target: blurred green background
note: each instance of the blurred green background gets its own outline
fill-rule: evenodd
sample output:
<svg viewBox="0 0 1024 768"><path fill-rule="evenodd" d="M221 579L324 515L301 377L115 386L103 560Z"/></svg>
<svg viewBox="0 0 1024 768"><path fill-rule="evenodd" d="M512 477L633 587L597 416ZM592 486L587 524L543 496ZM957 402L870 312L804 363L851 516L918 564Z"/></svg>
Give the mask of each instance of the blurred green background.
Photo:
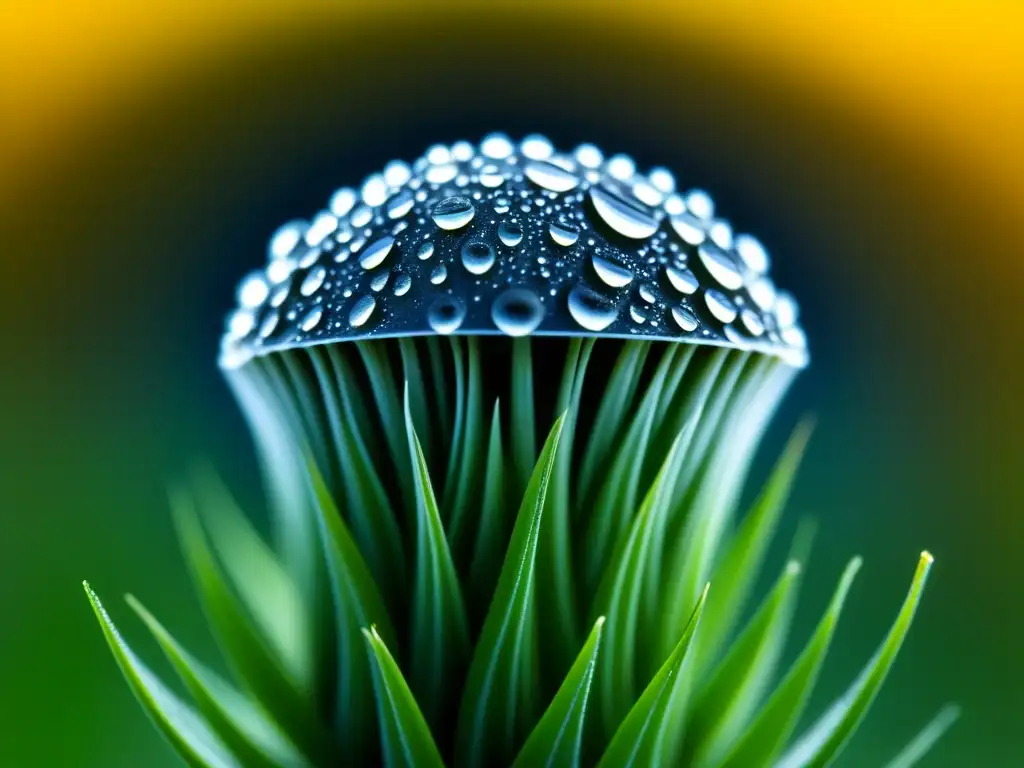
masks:
<svg viewBox="0 0 1024 768"><path fill-rule="evenodd" d="M791 393L766 447L766 461L799 415L814 412L820 423L787 519L813 514L822 522L801 612L801 641L848 556L860 552L867 560L816 699L818 708L840 692L885 633L922 547L938 557L930 589L891 680L841 764L870 767L890 756L945 700L959 701L965 714L927 766L1023 766L1024 584L1017 561L1024 538L1024 309L1024 146L1024 10L1004 2L782 2L774 4L566 3L243 3L11 0L0 5L0 335L0 766L162 766L175 764L117 674L79 586L88 576L149 660L159 655L115 598L128 589L141 596L190 647L213 651L176 550L165 502L165 485L197 457L211 458L254 511L261 499L248 435L215 365L217 338L238 276L263 260L265 238L279 222L314 212L339 184L356 182L392 158L414 159L430 142L478 139L489 130L548 133L560 147L586 141L676 170L681 183L710 189L727 217L760 236L774 255L776 279L800 298L814 359Z"/></svg>

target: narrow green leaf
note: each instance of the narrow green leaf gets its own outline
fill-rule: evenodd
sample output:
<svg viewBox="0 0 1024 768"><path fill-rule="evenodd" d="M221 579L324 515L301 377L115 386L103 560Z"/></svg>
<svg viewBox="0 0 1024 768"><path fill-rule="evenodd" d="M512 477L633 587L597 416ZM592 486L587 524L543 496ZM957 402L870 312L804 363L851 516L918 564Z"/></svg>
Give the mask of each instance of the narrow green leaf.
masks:
<svg viewBox="0 0 1024 768"><path fill-rule="evenodd" d="M729 636L759 574L768 548L774 537L776 529L812 430L811 422L804 422L793 433L753 507L740 524L734 536L727 546L719 564L715 567L716 599L707 609L702 630L703 641L695 651L695 666L700 672L715 661L715 654Z"/></svg>
<svg viewBox="0 0 1024 768"><path fill-rule="evenodd" d="M382 745L386 767L391 768L443 768L443 762L426 722L412 693L387 647L375 628L362 631L368 646L372 667L381 728Z"/></svg>
<svg viewBox="0 0 1024 768"><path fill-rule="evenodd" d="M546 494L565 417L564 413L556 422L547 439L520 507L498 583L473 656L461 704L458 731L459 764L473 767L507 760L513 751L519 704L532 686L525 678L532 673L530 658L535 639L530 631L533 605L535 560Z"/></svg>
<svg viewBox="0 0 1024 768"><path fill-rule="evenodd" d="M737 744L720 764L724 768L744 768L755 765L762 766L771 765L789 738L804 709L815 684L851 586L862 562L860 558L853 558L846 567L828 607L809 641L784 678L758 713Z"/></svg>
<svg viewBox="0 0 1024 768"><path fill-rule="evenodd" d="M313 692L303 687L290 673L256 628L234 594L227 585L211 549L192 503L183 493L172 494L172 508L181 544L208 619L223 650L243 683L255 697L266 704L268 710L296 746L313 761L327 759L331 752L331 739L317 712Z"/></svg>
<svg viewBox="0 0 1024 768"><path fill-rule="evenodd" d="M932 748L951 726L956 722L960 715L960 709L956 705L947 704L915 737L900 753L887 764L884 768L913 768Z"/></svg>
<svg viewBox="0 0 1024 768"><path fill-rule="evenodd" d="M154 616L133 596L127 595L127 602L147 626L161 647L195 702L202 717L240 762L248 768L275 768L282 765L291 768L303 768L310 765L284 737L276 726L256 705L186 651Z"/></svg>
<svg viewBox="0 0 1024 768"><path fill-rule="evenodd" d="M639 634L637 620L644 572L643 565L650 543L650 536L656 517L664 513L671 495L672 485L688 435L692 435L692 431L679 434L645 497L627 535L619 542L602 578L593 603L594 611L609 617L605 642L606 651L602 658L597 704L603 729L608 733L618 725L636 696L635 676L637 669L636 653Z"/></svg>
<svg viewBox="0 0 1024 768"><path fill-rule="evenodd" d="M505 497L506 491L504 457L500 412L500 401L496 400L493 408L487 452L483 498L480 518L470 571L469 586L472 592L471 605L486 606L488 598L492 595L499 571L502 555L507 542L507 529Z"/></svg>
<svg viewBox="0 0 1024 768"><path fill-rule="evenodd" d="M351 751L359 754L373 738L375 722L360 704L369 697L371 689L370 671L362 651L361 629L372 624L381 627L386 637L393 641L395 634L382 597L372 575L316 467L311 462L309 472L317 508L325 559L327 563L335 616L334 634L337 645L337 692L334 704L336 727L342 744L351 745Z"/></svg>
<svg viewBox="0 0 1024 768"><path fill-rule="evenodd" d="M607 384L590 431L590 437L585 449L579 470L579 487L584 495L576 512L592 509L591 501L601 485L598 481L603 472L612 448L621 430L626 414L631 406L645 360L652 346L646 343L627 343L623 346Z"/></svg>
<svg viewBox="0 0 1024 768"><path fill-rule="evenodd" d="M344 497L348 523L359 550L391 605L397 608L401 603L399 596L405 585L405 555L397 519L383 481L378 472L371 450L363 438L358 421L358 401L353 399L352 393L357 390L350 364L345 357L328 347L329 372L323 359L318 355L311 357L321 384L322 397L326 405L336 447L338 472L342 480L340 490Z"/></svg>
<svg viewBox="0 0 1024 768"><path fill-rule="evenodd" d="M687 733L694 735L684 744L684 763L697 766L715 765L735 742L759 704L774 675L788 632L795 603L800 564L791 559L775 585L692 704ZM702 628L701 643L709 641Z"/></svg>
<svg viewBox="0 0 1024 768"><path fill-rule="evenodd" d="M418 434L426 437L424 452L430 467L435 466L435 459L438 451L443 450L443 446L435 444L436 432L431 422L425 383L415 340L411 338L399 338L397 341L401 357L404 379L408 388L414 426ZM406 497L411 509L415 499L415 489L411 483L412 475L407 458L403 456L403 460L400 466L406 468L404 479L407 484ZM401 450L407 452L407 440L404 430L404 414L400 422Z"/></svg>
<svg viewBox="0 0 1024 768"><path fill-rule="evenodd" d="M913 621L933 560L930 553L923 551L907 595L899 613L883 644L848 691L796 742L779 762L779 768L796 768L804 766L823 767L831 764L849 741L866 714L892 666Z"/></svg>
<svg viewBox="0 0 1024 768"><path fill-rule="evenodd" d="M430 480L425 458L414 430L408 396L406 396L406 426L416 485L418 519L416 537L416 574L414 586L411 653L413 685L429 722L434 722L439 715L447 685L461 672L470 648L466 613L460 586Z"/></svg>
<svg viewBox="0 0 1024 768"><path fill-rule="evenodd" d="M532 341L529 337L512 339L511 398L511 423L516 427L511 433L513 465L515 469L516 484L515 491L517 495L525 491L536 459L536 420L534 404L534 384L533 380Z"/></svg>
<svg viewBox="0 0 1024 768"><path fill-rule="evenodd" d="M444 499L448 536L453 550L460 552L471 523L467 519L468 511L477 501L483 458L482 454L483 430L482 382L478 339L471 337L466 340L468 353L465 399L465 415L462 432L456 438L459 442L459 463L453 486L445 486Z"/></svg>
<svg viewBox="0 0 1024 768"><path fill-rule="evenodd" d="M658 738L669 706L674 682L683 672L684 663L698 626L708 590L706 586L697 603L682 635L672 652L618 727L597 768L629 768L635 765L653 765L659 764L651 759L651 753L656 750Z"/></svg>
<svg viewBox="0 0 1024 768"><path fill-rule="evenodd" d="M298 587L286 572L269 546L265 543L244 512L240 510L221 480L210 467L204 466L194 473L194 486L202 506L213 546L234 588L265 639L292 676L304 687L312 687L314 674L308 614Z"/></svg>
<svg viewBox="0 0 1024 768"><path fill-rule="evenodd" d="M633 415L624 440L613 450L611 464L602 482L601 490L596 499L587 533L585 572L585 584L588 589L596 588L616 543L629 525L637 509L643 468L655 423L654 418L666 378L679 345L669 345L665 350L654 375Z"/></svg>
<svg viewBox="0 0 1024 768"><path fill-rule="evenodd" d="M440 339L435 336L428 336L425 340L431 370L432 390L435 420L438 428L438 444L442 450L451 444L453 427L449 399L449 386L445 371L444 360Z"/></svg>
<svg viewBox="0 0 1024 768"><path fill-rule="evenodd" d="M586 370L595 340L591 338L570 338L554 413L567 413L551 478L538 547L538 581L547 587L537 592L538 621L548 629L546 637L550 642L541 658L542 677L546 680L558 680L573 661L579 645L574 568L575 555L571 533L572 468L581 394Z"/></svg>
<svg viewBox="0 0 1024 768"><path fill-rule="evenodd" d="M108 645L129 686L153 722L187 764L195 768L243 768L241 764L204 721L157 678L131 650L121 637L98 597L87 582L83 582L84 589L99 622Z"/></svg>
<svg viewBox="0 0 1024 768"><path fill-rule="evenodd" d="M548 768L575 768L579 765L584 721L590 688L596 665L604 617L599 617L581 651L554 698L533 730L516 758L513 768L533 768L537 766Z"/></svg>

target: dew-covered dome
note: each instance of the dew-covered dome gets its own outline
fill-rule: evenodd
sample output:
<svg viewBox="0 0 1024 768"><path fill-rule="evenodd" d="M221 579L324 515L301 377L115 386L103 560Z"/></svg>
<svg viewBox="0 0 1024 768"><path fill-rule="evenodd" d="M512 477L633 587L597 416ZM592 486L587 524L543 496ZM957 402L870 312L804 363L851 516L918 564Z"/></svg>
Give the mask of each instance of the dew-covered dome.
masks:
<svg viewBox="0 0 1024 768"><path fill-rule="evenodd" d="M794 299L772 284L767 251L753 235L739 234L717 214L711 197L702 190L679 191L673 173L660 167L641 174L631 158L620 154L606 158L596 146L584 143L569 153L558 152L542 135L527 136L517 146L504 134L491 134L477 146L467 142L435 146L411 165L396 160L355 188L341 187L312 219L286 223L269 238L267 266L244 277L237 290L239 307L229 316L221 350L221 365L230 369L267 352L336 341L432 334L591 336L665 340L751 349L780 357L793 366L804 366L809 358Z"/></svg>

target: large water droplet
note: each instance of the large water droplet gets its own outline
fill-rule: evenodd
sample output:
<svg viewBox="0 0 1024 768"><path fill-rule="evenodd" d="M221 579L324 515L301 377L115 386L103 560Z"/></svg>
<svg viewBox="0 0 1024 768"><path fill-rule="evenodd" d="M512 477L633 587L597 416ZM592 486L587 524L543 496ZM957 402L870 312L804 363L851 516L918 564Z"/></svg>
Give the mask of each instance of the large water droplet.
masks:
<svg viewBox="0 0 1024 768"><path fill-rule="evenodd" d="M390 277L390 269L384 269L373 276L370 282L371 291L380 292L386 285Z"/></svg>
<svg viewBox="0 0 1024 768"><path fill-rule="evenodd" d="M304 279L300 287L300 291L303 296L311 296L318 291L325 281L326 275L326 269L322 266L318 266L311 269Z"/></svg>
<svg viewBox="0 0 1024 768"><path fill-rule="evenodd" d="M603 331L617 319L618 310L614 303L602 295L582 284L577 284L570 292L568 298L568 307L571 315L577 323L586 329L595 332Z"/></svg>
<svg viewBox="0 0 1024 768"><path fill-rule="evenodd" d="M751 298L758 307L763 311L769 311L774 307L776 296L775 288L773 283L770 278L762 277L753 282L748 288L749 293Z"/></svg>
<svg viewBox="0 0 1024 768"><path fill-rule="evenodd" d="M338 219L332 214L325 211L316 215L305 233L304 239L307 245L314 247L320 244L332 233L337 229L338 223Z"/></svg>
<svg viewBox="0 0 1024 768"><path fill-rule="evenodd" d="M349 314L349 324L353 327L361 327L368 321L376 306L376 299L371 295L362 295L353 305Z"/></svg>
<svg viewBox="0 0 1024 768"><path fill-rule="evenodd" d="M705 241L707 234L705 226L705 222L691 213L685 211L671 216L669 220L673 229L680 238L686 243L692 245L699 245Z"/></svg>
<svg viewBox="0 0 1024 768"><path fill-rule="evenodd" d="M395 188L400 187L409 181L411 177L411 168L404 162L395 160L388 163L385 167L383 174L385 180L390 187Z"/></svg>
<svg viewBox="0 0 1024 768"><path fill-rule="evenodd" d="M427 182L438 185L445 184L455 179L458 174L458 166L453 163L440 165L433 165L428 168L424 175Z"/></svg>
<svg viewBox="0 0 1024 768"><path fill-rule="evenodd" d="M768 270L770 263L768 254L761 242L752 236L745 234L740 234L735 237L733 246L745 265L751 270L759 274L763 274Z"/></svg>
<svg viewBox="0 0 1024 768"><path fill-rule="evenodd" d="M702 190L697 189L688 191L684 198L684 201L688 210L701 219L709 219L714 216L714 203L709 194Z"/></svg>
<svg viewBox="0 0 1024 768"><path fill-rule="evenodd" d="M556 164L547 160L534 160L528 162L524 169L524 173L532 182L545 189L558 193L563 193L575 188L580 182L580 178L575 174Z"/></svg>
<svg viewBox="0 0 1024 768"><path fill-rule="evenodd" d="M444 264L440 264L435 267L430 276L430 282L435 285L440 285L447 279L447 269Z"/></svg>
<svg viewBox="0 0 1024 768"><path fill-rule="evenodd" d="M699 327L699 320L692 311L685 307L673 307L671 311L672 317L680 328L686 332L691 332L695 330Z"/></svg>
<svg viewBox="0 0 1024 768"><path fill-rule="evenodd" d="M699 286L699 282L693 272L685 267L669 264L665 266L665 273L671 285L678 291L686 295L690 295L694 293Z"/></svg>
<svg viewBox="0 0 1024 768"><path fill-rule="evenodd" d="M730 290L736 290L743 286L743 277L731 256L724 250L713 243L704 243L699 247L698 252L702 263L712 277L723 287Z"/></svg>
<svg viewBox="0 0 1024 768"><path fill-rule="evenodd" d="M469 198L460 196L452 196L441 200L434 208L431 214L432 218L436 225L445 230L457 230L469 223L475 215L475 208Z"/></svg>
<svg viewBox="0 0 1024 768"><path fill-rule="evenodd" d="M418 248L417 255L420 260L426 260L431 258L434 253L434 245L431 241L426 241Z"/></svg>
<svg viewBox="0 0 1024 768"><path fill-rule="evenodd" d="M466 309L462 300L454 296L441 296L429 308L427 314L428 323L435 332L442 334L450 334L456 331L461 326L466 314Z"/></svg>
<svg viewBox="0 0 1024 768"><path fill-rule="evenodd" d="M759 315L751 309L747 308L742 311L741 316L742 323L750 334L755 337L760 336L764 333L765 327Z"/></svg>
<svg viewBox="0 0 1024 768"><path fill-rule="evenodd" d="M488 165L481 169L479 178L482 185L490 189L496 188L500 186L504 183L504 176L498 167L494 165Z"/></svg>
<svg viewBox="0 0 1024 768"><path fill-rule="evenodd" d="M269 287L262 274L255 272L245 277L238 287L237 296L239 303L246 308L256 308L263 304L269 295Z"/></svg>
<svg viewBox="0 0 1024 768"><path fill-rule="evenodd" d="M359 259L360 265L365 269L370 270L382 264L390 252L395 242L394 238L390 236L386 236L377 240L364 249Z"/></svg>
<svg viewBox="0 0 1024 768"><path fill-rule="evenodd" d="M465 243L461 250L461 259L464 266L471 274L482 275L489 271L495 262L495 252L492 246L483 242L476 241Z"/></svg>
<svg viewBox="0 0 1024 768"><path fill-rule="evenodd" d="M567 247L576 243L579 237L579 229L577 225L566 220L551 222L549 226L549 233L553 241L560 246Z"/></svg>
<svg viewBox="0 0 1024 768"><path fill-rule="evenodd" d="M574 153L574 156L578 163L585 168L594 169L599 168L603 161L603 155L600 149L594 144L585 143L578 146Z"/></svg>
<svg viewBox="0 0 1024 768"><path fill-rule="evenodd" d="M519 244L523 238L523 229L520 222L513 219L503 221L499 226L498 231L498 236L501 242L506 246L513 247Z"/></svg>
<svg viewBox="0 0 1024 768"><path fill-rule="evenodd" d="M406 215L412 208L415 202L412 191L407 188L403 188L387 200L386 208L388 217L392 219L398 219Z"/></svg>
<svg viewBox="0 0 1024 768"><path fill-rule="evenodd" d="M302 238L308 225L302 220L293 220L279 227L270 238L268 244L268 259L272 260L285 259L292 253Z"/></svg>
<svg viewBox="0 0 1024 768"><path fill-rule="evenodd" d="M508 335L513 336L524 336L529 334L537 328L544 316L544 308L542 303L532 291L522 288L512 288L502 293L494 300L491 310L492 320L498 328Z"/></svg>
<svg viewBox="0 0 1024 768"><path fill-rule="evenodd" d="M646 239L657 231L658 223L650 209L619 185L607 183L590 188L590 198L596 210L604 222L619 234L632 239Z"/></svg>
<svg viewBox="0 0 1024 768"><path fill-rule="evenodd" d="M300 324L301 330L308 332L313 330L320 324L323 314L323 309L320 305L311 309L303 318Z"/></svg>
<svg viewBox="0 0 1024 768"><path fill-rule="evenodd" d="M374 207L383 204L387 197L388 191L388 186L382 174L372 174L366 178L361 189L361 195L364 203L369 206Z"/></svg>
<svg viewBox="0 0 1024 768"><path fill-rule="evenodd" d="M410 290L412 283L411 277L407 274L402 273L397 276L394 283L393 292L395 296L403 296Z"/></svg>
<svg viewBox="0 0 1024 768"><path fill-rule="evenodd" d="M276 329L278 325L280 317L278 311L272 310L265 316L263 321L260 325L258 333L261 338L264 339L268 338Z"/></svg>
<svg viewBox="0 0 1024 768"><path fill-rule="evenodd" d="M348 215L356 203L358 198L355 190L349 187L342 187L335 192L329 200L328 207L334 215L340 218Z"/></svg>
<svg viewBox="0 0 1024 768"><path fill-rule="evenodd" d="M526 158L534 160L544 159L553 155L554 149L550 141L545 137L539 134L531 134L524 138L520 145L520 151Z"/></svg>
<svg viewBox="0 0 1024 768"><path fill-rule="evenodd" d="M785 328L790 327L795 325L797 321L799 312L798 306L792 295L787 292L779 292L776 297L775 306L775 313L779 323L780 327Z"/></svg>
<svg viewBox="0 0 1024 768"><path fill-rule="evenodd" d="M494 159L504 159L510 156L514 151L514 147L507 135L500 133L488 134L481 143L480 148L481 153L487 157Z"/></svg>
<svg viewBox="0 0 1024 768"><path fill-rule="evenodd" d="M594 253L592 257L592 265L599 278L607 285L614 288L621 288L631 283L634 277L633 271L619 260L610 256Z"/></svg>
<svg viewBox="0 0 1024 768"><path fill-rule="evenodd" d="M737 317L737 309L735 305L726 295L719 291L710 289L705 292L705 302L714 317L724 323L731 323Z"/></svg>
<svg viewBox="0 0 1024 768"><path fill-rule="evenodd" d="M255 316L250 310L244 309L240 309L233 312L228 319L228 332L230 336L240 338L245 336L252 331L255 326Z"/></svg>

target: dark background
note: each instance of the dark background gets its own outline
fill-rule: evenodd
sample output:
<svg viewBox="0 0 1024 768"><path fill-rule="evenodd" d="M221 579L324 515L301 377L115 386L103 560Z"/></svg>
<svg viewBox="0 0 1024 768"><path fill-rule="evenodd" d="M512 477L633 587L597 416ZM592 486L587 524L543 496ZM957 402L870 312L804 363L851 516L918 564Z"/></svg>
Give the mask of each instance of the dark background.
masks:
<svg viewBox="0 0 1024 768"><path fill-rule="evenodd" d="M830 16L793 2L753 18L731 3L693 14L666 4L474 6L454 3L325 6L311 1L276 11L230 2L215 10L156 2L142 15L123 2L15 4L0 10L0 132L0 322L3 346L0 368L0 765L155 766L175 764L119 677L79 588L87 576L148 660L159 656L115 597L133 590L192 648L212 650L175 549L164 489L195 457L210 457L251 507L260 504L255 464L245 428L215 365L217 339L238 277L263 261L266 238L278 223L316 211L338 185L355 183L393 158L414 159L432 142L541 131L565 149L585 140L674 170L681 185L708 188L726 217L760 237L773 254L775 281L798 296L812 348L812 366L799 378L768 440L766 462L801 413L814 412L818 426L787 521L812 513L821 523L798 623L801 643L849 555L861 553L866 561L815 701L819 707L842 690L881 639L898 605L922 547L938 558L919 618L889 683L842 765L876 765L891 755L948 699L962 704L964 717L926 765L1024 765L1019 717L1024 708L1024 583L1016 563L1024 532L1022 244L1019 146L1008 138L1020 109L1021 64L1001 55L1019 36L1021 18L998 3L982 3L985 25L945 7L892 16L870 1L860 12L840 2Z"/></svg>

